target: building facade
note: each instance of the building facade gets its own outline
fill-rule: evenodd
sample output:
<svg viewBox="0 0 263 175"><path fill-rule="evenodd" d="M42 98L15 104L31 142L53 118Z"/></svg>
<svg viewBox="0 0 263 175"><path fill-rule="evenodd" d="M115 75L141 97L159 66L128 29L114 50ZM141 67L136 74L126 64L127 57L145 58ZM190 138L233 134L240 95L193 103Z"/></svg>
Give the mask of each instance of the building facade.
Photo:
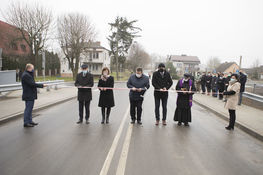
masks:
<svg viewBox="0 0 263 175"><path fill-rule="evenodd" d="M167 61L172 62L176 70L178 76L183 76L184 73L193 73L193 74L198 71L199 71L200 67L199 69L200 62L199 58L196 56L178 55L168 55L167 60Z"/></svg>
<svg viewBox="0 0 263 175"><path fill-rule="evenodd" d="M86 50L81 54L80 59L79 68L79 72L81 71L80 68L83 63L88 64L88 71L94 75L96 76L100 75L103 67L110 67L110 51L104 47L101 46L100 42L91 42L84 44L86 45L84 50ZM61 76L64 77L72 77L72 72L66 59L61 59Z"/></svg>

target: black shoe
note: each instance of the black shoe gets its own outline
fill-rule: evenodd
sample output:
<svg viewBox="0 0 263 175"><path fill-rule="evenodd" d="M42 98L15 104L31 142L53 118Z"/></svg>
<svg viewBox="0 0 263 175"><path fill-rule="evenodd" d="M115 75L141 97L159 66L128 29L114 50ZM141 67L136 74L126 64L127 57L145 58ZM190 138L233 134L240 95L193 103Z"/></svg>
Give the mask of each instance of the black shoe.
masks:
<svg viewBox="0 0 263 175"><path fill-rule="evenodd" d="M80 119L79 121L75 123L79 124L83 123L82 119L81 121Z"/></svg>
<svg viewBox="0 0 263 175"><path fill-rule="evenodd" d="M135 120L133 120L129 123L134 124L135 124Z"/></svg>
<svg viewBox="0 0 263 175"><path fill-rule="evenodd" d="M178 122L178 126L181 126L183 124L180 122Z"/></svg>
<svg viewBox="0 0 263 175"><path fill-rule="evenodd" d="M109 117L107 115L106 120L106 124L110 123L109 122Z"/></svg>
<svg viewBox="0 0 263 175"><path fill-rule="evenodd" d="M35 126L39 124L37 123L34 122L30 123L30 124Z"/></svg>
<svg viewBox="0 0 263 175"><path fill-rule="evenodd" d="M184 123L185 126L189 126L189 124L188 123Z"/></svg>
<svg viewBox="0 0 263 175"><path fill-rule="evenodd" d="M86 120L86 124L89 124L90 123L89 120Z"/></svg>
<svg viewBox="0 0 263 175"><path fill-rule="evenodd" d="M24 127L34 127L34 125L30 124L24 124Z"/></svg>
<svg viewBox="0 0 263 175"><path fill-rule="evenodd" d="M137 124L142 125L142 122L141 121L137 121Z"/></svg>
<svg viewBox="0 0 263 175"><path fill-rule="evenodd" d="M226 127L225 128L225 129L229 130L233 130L232 129L234 130L235 129L229 126L228 126Z"/></svg>

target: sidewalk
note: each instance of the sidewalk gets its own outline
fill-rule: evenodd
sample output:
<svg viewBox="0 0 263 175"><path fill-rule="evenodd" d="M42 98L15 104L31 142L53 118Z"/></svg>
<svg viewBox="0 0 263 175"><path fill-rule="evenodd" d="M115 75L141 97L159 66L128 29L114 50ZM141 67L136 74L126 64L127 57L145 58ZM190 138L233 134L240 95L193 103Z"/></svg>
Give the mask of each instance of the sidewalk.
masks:
<svg viewBox="0 0 263 175"><path fill-rule="evenodd" d="M261 110L251 107L244 105L242 105L237 107L236 114L236 126L238 127L249 134L257 138L262 141L263 141L263 110ZM218 98L214 98L214 97L201 94L195 94L193 99L194 101L195 102L203 107L208 109L215 113L220 117L228 121L229 117L228 110L223 107L225 103L221 101L223 100L218 100Z"/></svg>
<svg viewBox="0 0 263 175"><path fill-rule="evenodd" d="M38 93L38 99L35 101L34 110L35 111L57 104L64 102L71 99L75 98L77 94L77 89L74 87L68 87L66 88L60 88L57 90L51 89L47 92L45 87L44 89L40 89L40 93ZM0 112L1 110L0 117L0 123L6 122L10 120L21 116L22 117L24 110L25 104L21 97L22 96L22 92L23 91L19 90L18 91L14 91L4 97L0 97Z"/></svg>

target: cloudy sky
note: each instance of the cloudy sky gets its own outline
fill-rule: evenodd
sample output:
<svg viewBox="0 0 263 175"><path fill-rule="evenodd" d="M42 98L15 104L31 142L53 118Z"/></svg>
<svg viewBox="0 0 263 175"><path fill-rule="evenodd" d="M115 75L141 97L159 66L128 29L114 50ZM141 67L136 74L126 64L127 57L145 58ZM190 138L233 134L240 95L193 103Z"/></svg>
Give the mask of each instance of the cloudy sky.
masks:
<svg viewBox="0 0 263 175"><path fill-rule="evenodd" d="M104 47L109 47L106 38L109 34L109 28L108 23L113 21L117 15L124 16L131 20L135 19L139 20L137 24L143 30L141 33L142 37L137 39L149 53L157 53L165 56L169 54L184 54L198 56L204 65L210 57L218 57L223 61L236 61L238 64L240 55L243 55L243 67L250 67L254 63L256 59L261 59L260 63L263 64L263 0L38 0L43 5L53 10L55 16L69 12L79 12L88 15L95 25L98 32L97 40L101 41ZM11 0L1 0L1 10L4 11L8 6ZM36 0L13 0L16 2L36 2ZM0 14L0 20L4 19Z"/></svg>

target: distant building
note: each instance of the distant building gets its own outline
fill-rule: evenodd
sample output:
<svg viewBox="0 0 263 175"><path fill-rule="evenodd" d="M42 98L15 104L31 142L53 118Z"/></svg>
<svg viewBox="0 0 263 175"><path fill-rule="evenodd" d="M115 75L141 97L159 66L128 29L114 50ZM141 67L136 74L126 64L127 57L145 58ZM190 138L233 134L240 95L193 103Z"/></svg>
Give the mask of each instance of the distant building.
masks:
<svg viewBox="0 0 263 175"><path fill-rule="evenodd" d="M199 67L200 61L198 57L196 56L178 55L168 55L167 61L171 61L176 69L176 71L178 76L182 76L185 73L194 73L198 71L199 71Z"/></svg>
<svg viewBox="0 0 263 175"><path fill-rule="evenodd" d="M249 78L254 79L258 79L263 80L263 65L261 65L261 66L253 68L249 68L243 69L248 76Z"/></svg>
<svg viewBox="0 0 263 175"><path fill-rule="evenodd" d="M216 68L216 72L226 72L226 73L230 72L235 73L238 69L239 71L239 65L238 67L237 63L233 62L226 62L221 64Z"/></svg>
<svg viewBox="0 0 263 175"><path fill-rule="evenodd" d="M100 75L103 67L110 67L110 51L104 47L101 46L100 42L89 42L85 44L85 51L82 55L81 53L79 67L84 63L88 64L88 71L92 73L94 75ZM61 60L61 76L64 77L72 77L72 72L66 59L62 59L64 60ZM79 70L80 72L80 67Z"/></svg>
<svg viewBox="0 0 263 175"><path fill-rule="evenodd" d="M2 48L3 67L4 71L6 69L14 69L18 68L18 63L21 63L20 59L23 58L27 57L31 54L31 50L29 46L25 40L23 39L21 34L17 27L14 26L9 24L2 21L0 21L0 48Z"/></svg>

